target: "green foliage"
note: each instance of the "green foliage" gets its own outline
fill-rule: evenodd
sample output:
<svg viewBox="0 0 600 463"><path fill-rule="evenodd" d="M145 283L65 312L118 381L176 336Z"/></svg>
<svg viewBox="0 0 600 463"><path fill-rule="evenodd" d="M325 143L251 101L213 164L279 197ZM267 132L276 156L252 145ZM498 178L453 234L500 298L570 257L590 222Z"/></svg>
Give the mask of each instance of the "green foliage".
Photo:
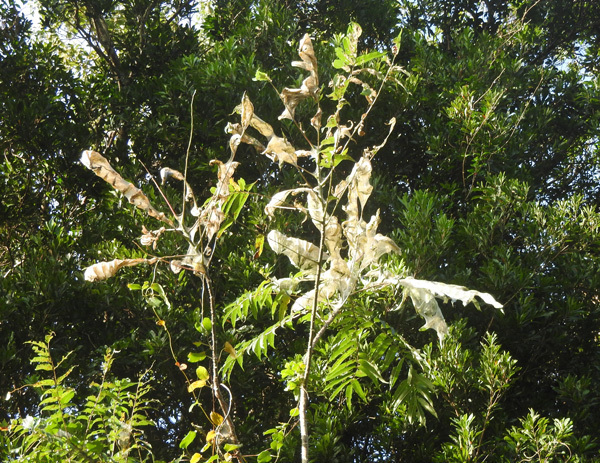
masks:
<svg viewBox="0 0 600 463"><path fill-rule="evenodd" d="M0 164L0 340L0 391L12 394L0 409L0 452L17 447L57 460L104 460L120 451L118 436L131 408L125 397L141 384L152 385L140 401L161 400L141 413L151 424L131 431L141 448L128 454L128 460L251 461L299 461L303 435L313 461L596 461L600 395L593 385L600 381L598 238L598 7L596 2L530 1L476 1L285 1L145 2L41 1L41 32L20 13L21 3L0 1L0 145L4 162ZM337 259L327 250L316 266L287 249L277 258L268 231L278 230L286 244L319 246L327 217L347 221L348 191L336 197L334 187L351 178L357 160L366 152L376 153L368 181L355 183L373 187L368 203L358 201L359 223L371 224L373 235L392 237L399 250L361 259L345 234ZM244 92L253 109L299 157L284 152L231 140L238 165L234 183L221 184L213 158L228 159L223 129ZM114 169L175 224L159 224L94 175L83 172L76 159L86 147L102 153ZM503 312L472 306L480 296L456 299L456 286L419 283L412 276L485 290L505 304ZM293 43L306 31L312 38L320 83L305 66L298 71ZM183 183L171 177L159 190L150 184L160 168L171 166L184 175L198 202L182 200ZM111 279L90 286L79 271L99 260L120 271ZM50 330L56 332L50 358L62 359L54 365L24 361ZM210 202L226 215L210 239L206 220L191 234L197 219L190 211L215 211ZM359 262L358 280L342 288L336 275L342 262ZM103 381L97 379L107 349L116 354ZM238 135L271 142L249 124ZM326 298L313 295L316 280L327 290ZM322 111L320 130L311 124L318 108ZM18 386L45 381L44 391ZM152 375L136 382L118 378L140 378L152 364ZM302 102L293 99L304 86L310 90ZM298 404L303 387L309 399L304 409ZM10 422L28 425L18 436ZM85 398L100 397L97 411ZM323 209L323 222L315 214L315 202ZM293 119L281 119L282 103ZM238 108L242 125L249 113ZM282 202L270 200L287 191ZM221 203L218 191L230 192Z"/></svg>
<svg viewBox="0 0 600 463"><path fill-rule="evenodd" d="M547 418L541 417L531 409L529 414L521 420L521 428L512 427L505 439L509 449L507 461L517 461L522 462L535 460L540 462L561 461L578 461L573 456L569 443L573 434L573 426L570 419L554 419L551 425Z"/></svg>
<svg viewBox="0 0 600 463"><path fill-rule="evenodd" d="M31 342L35 356L31 359L36 371L46 372L32 386L40 392L39 411L38 415L12 420L8 427L8 445L6 455L10 455L11 461L63 461L67 460L80 462L97 461L128 462L133 458L138 462L151 460L151 450L141 428L154 425L145 415L152 402L147 396L151 386L142 378L134 382L127 379L112 379L110 372L115 353L107 349L102 366L100 382L91 382L89 396L83 397L67 384L74 367L66 368L63 364L67 361L69 353L56 362L50 353L50 342L54 336L47 335L44 342L36 341Z"/></svg>

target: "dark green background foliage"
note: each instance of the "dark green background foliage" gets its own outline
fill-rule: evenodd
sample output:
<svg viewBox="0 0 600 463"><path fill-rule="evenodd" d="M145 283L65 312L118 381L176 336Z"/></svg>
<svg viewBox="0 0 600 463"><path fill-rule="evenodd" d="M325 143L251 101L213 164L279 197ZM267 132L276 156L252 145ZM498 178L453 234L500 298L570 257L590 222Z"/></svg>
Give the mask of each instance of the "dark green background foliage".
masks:
<svg viewBox="0 0 600 463"><path fill-rule="evenodd" d="M504 305L504 313L446 302L441 307L452 329L441 347L433 331L419 331L422 321L411 310L394 311L399 295L373 293L350 299L351 313L332 325L316 351L310 386L311 459L324 462L518 461L535 453L534 444L552 435L565 446L540 450L538 461L593 461L600 459L600 389L600 159L600 3L592 0L449 1L439 0L364 1L218 0L205 4L191 0L147 1L38 0L39 25L25 15L26 2L0 1L0 394L12 394L0 407L0 427L19 417L43 415L39 390L29 387L47 373L34 367L31 341L42 341L53 331L50 353L57 361L71 351L57 373L75 367L62 384L76 392L69 406L85 415L85 400L100 380L107 347L115 351L109 375L113 385L138 380L148 369L145 414L154 424L141 428L156 460L172 461L183 453L178 443L191 430L212 428L193 400L175 360L186 363L189 352L208 349L208 333L202 329L204 286L190 273L173 274L167 266L141 266L121 271L115 278L94 285L84 281L82 270L96 261L147 256L139 241L142 224L151 230L156 224L77 162L83 149L99 150L124 177L143 189L154 203L168 209L151 180L163 166L183 170L191 133L188 181L204 201L217 179L209 160L229 158L225 128L246 91L258 115L295 144L302 145L302 135L290 121L276 122L283 105L269 82L252 80L258 69L267 73L277 88L298 86L297 45L304 32L312 35L323 94L328 94L335 48L351 20L362 24L359 51L381 50L392 56L393 37L402 36L395 63L404 69L403 77L387 83L366 122L365 135L352 142L350 154L357 160L363 148L383 141L391 116L398 122L387 144L376 156L369 214L381 209L380 231L394 238L411 275L489 292ZM256 306L253 315L234 325L223 315L225 306L263 282L265 273L286 277L291 268L267 248L259 256L254 243L272 227L311 237L305 224L289 215L270 224L262 209L274 191L295 186L290 166L281 169L246 144L238 150L236 177L256 184L231 233L223 234L210 269L219 313L218 344L236 344L257 335L273 323L268 306ZM281 437L280 461L299 460L298 428L273 431L297 404L288 384L306 346L307 324L280 331L266 357L247 355L226 382L233 395L233 416L245 455L257 455ZM364 398L331 397L326 376L347 333L353 333L356 353L379 365L382 375L397 385L364 381ZM126 284L159 281L170 303L148 301ZM349 120L359 120L366 99L353 89L342 114ZM164 255L181 253L181 243L166 236L156 252ZM308 125L315 103L307 102L296 115ZM176 202L180 185L167 184L165 194ZM0 431L0 455L8 447L9 431ZM408 398L400 403L393 387L403 384ZM212 397L199 394L204 409L212 410ZM335 104L323 97L323 110L335 111ZM157 315L167 323L168 333L156 323ZM199 432L195 446L201 449L205 436Z"/></svg>

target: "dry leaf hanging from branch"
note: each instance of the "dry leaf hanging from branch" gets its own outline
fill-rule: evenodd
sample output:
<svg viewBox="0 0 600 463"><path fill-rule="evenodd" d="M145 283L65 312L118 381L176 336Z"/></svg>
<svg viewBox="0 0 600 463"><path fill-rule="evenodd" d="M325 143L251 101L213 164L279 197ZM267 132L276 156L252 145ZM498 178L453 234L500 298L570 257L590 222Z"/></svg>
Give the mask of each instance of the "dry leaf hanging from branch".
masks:
<svg viewBox="0 0 600 463"><path fill-rule="evenodd" d="M242 116L242 124L228 124L226 128L227 132L233 134L230 140L230 144L234 153L237 148L237 144L241 142L253 145L272 161L278 163L280 167L285 163L297 166L297 158L300 156L307 156L307 153L303 151L296 151L293 145L284 138L276 135L275 134L272 126L261 119L254 113L254 109L249 98L245 94L241 104L237 106L235 111ZM246 134L247 125L253 128L268 139L266 148L261 142Z"/></svg>
<svg viewBox="0 0 600 463"><path fill-rule="evenodd" d="M149 200L143 192L131 183L123 179L119 173L113 169L109 163L100 153L90 150L85 150L82 154L80 161L85 166L120 192L128 199L131 204L146 212L151 216L168 224L173 227L172 221L166 218L165 214L155 209L151 204Z"/></svg>
<svg viewBox="0 0 600 463"><path fill-rule="evenodd" d="M411 299L416 312L425 319L425 323L422 328L423 330L428 329L434 329L437 333L440 340L442 340L448 333L448 328L442 313L434 296L428 291L422 288L411 288L407 288L407 292Z"/></svg>
<svg viewBox="0 0 600 463"><path fill-rule="evenodd" d="M316 274L318 264L319 252L319 248L315 245L309 242L297 238L289 237L276 230L271 230L267 236L268 243L275 253L286 255L296 267L304 271L308 274Z"/></svg>
<svg viewBox="0 0 600 463"><path fill-rule="evenodd" d="M237 123L228 123L225 130L227 134L228 133L232 135L238 135L241 137L240 141L247 144L254 146L257 151L263 153L266 147L259 141L255 138L247 134L242 128L241 124Z"/></svg>
<svg viewBox="0 0 600 463"><path fill-rule="evenodd" d="M86 268L84 272L84 277L86 281L93 282L107 279L115 275L119 269L128 266L134 266L143 263L152 264L156 262L157 258L147 259L139 258L137 259L123 259L125 260L117 259L106 262L100 262Z"/></svg>
<svg viewBox="0 0 600 463"><path fill-rule="evenodd" d="M196 226L200 225L204 228L208 242L210 242L219 229L225 218L225 213L221 210L229 195L229 185L232 179L234 173L239 163L231 160L226 163L224 163L219 160L212 160L209 164L218 166L218 183L215 189L215 193L206 206L202 210L198 219Z"/></svg>
<svg viewBox="0 0 600 463"><path fill-rule="evenodd" d="M293 61L292 66L298 67L309 71L310 75L302 82L301 87L296 89L284 88L280 95L283 101L285 108L284 112L279 117L279 119L294 119L295 109L299 102L309 97L316 98L319 88L317 68L317 62L311 40L307 33L300 42L298 53L303 61ZM320 126L320 115L318 111L312 122L313 126Z"/></svg>

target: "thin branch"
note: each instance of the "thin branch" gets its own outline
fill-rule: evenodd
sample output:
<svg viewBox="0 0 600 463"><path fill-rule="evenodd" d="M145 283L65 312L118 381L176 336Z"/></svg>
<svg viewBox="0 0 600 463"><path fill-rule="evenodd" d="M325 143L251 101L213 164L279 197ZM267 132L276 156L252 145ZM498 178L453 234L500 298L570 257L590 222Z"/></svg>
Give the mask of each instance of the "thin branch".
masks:
<svg viewBox="0 0 600 463"><path fill-rule="evenodd" d="M186 195L187 193L186 189L188 184L187 179L189 157L193 136L194 118L194 114L193 105L196 91L195 89L191 97L190 108L190 133L185 158L184 177L181 216L181 224L182 228L185 228L183 223L185 212Z"/></svg>
<svg viewBox="0 0 600 463"><path fill-rule="evenodd" d="M234 444L239 444L234 425L229 413L231 405L231 400L228 406L221 393L219 376L218 371L218 357L217 353L216 326L217 322L214 304L214 298L211 281L208 275L204 273L203 278L203 285L207 290L209 298L209 304L211 323L211 352L212 374L212 387L214 396L217 400L220 408L224 416L223 422L227 424L230 432L229 440ZM231 392L227 389L231 398Z"/></svg>
<svg viewBox="0 0 600 463"><path fill-rule="evenodd" d="M301 440L301 459L302 463L309 463L309 439L307 421L307 408L308 400L307 385L310 373L310 366L312 355L314 349L313 344L315 325L316 313L318 308L319 298L319 289L321 281L322 266L325 244L325 233L324 226L322 223L322 227L319 246L319 252L317 272L315 280L315 295L311 312L309 335L307 346L307 350L304 358L305 368L300 386L299 413Z"/></svg>

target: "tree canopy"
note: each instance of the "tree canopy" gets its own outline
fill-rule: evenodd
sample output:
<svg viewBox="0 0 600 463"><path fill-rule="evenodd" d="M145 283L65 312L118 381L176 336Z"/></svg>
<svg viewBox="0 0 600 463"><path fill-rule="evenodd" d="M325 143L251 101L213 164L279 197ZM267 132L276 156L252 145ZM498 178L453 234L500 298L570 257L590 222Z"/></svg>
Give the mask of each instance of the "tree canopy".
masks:
<svg viewBox="0 0 600 463"><path fill-rule="evenodd" d="M588 0L500 0L300 1L0 0L0 149L2 153L0 219L0 455L3 461L286 461L368 462L597 461L600 457L600 392L594 386L600 379L600 157L600 3Z"/></svg>

